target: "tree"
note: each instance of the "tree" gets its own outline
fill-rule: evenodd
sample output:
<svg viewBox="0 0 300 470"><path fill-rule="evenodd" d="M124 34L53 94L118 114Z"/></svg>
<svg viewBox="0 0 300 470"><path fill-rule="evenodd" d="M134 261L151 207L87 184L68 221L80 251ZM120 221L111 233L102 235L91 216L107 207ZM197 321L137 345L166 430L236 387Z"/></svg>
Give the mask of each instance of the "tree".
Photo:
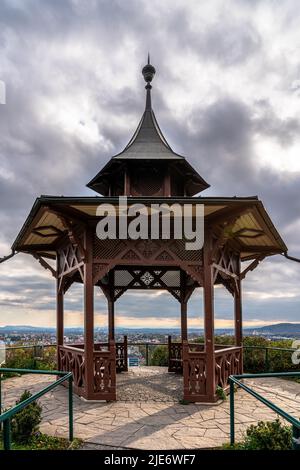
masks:
<svg viewBox="0 0 300 470"><path fill-rule="evenodd" d="M168 348L165 346L157 346L152 354L150 364L153 366L167 366L168 364Z"/></svg>

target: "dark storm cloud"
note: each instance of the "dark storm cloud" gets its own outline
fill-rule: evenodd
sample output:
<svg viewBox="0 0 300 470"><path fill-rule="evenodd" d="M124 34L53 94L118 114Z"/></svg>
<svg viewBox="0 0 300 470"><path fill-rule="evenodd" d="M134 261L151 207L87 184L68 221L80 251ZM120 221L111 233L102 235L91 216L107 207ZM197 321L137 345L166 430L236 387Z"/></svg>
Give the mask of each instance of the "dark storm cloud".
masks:
<svg viewBox="0 0 300 470"><path fill-rule="evenodd" d="M261 45L260 37L255 29L251 24L246 22L234 24L221 18L220 21L205 31L203 39L198 50L202 53L206 53L210 60L219 62L222 66L232 66L237 65L249 59L252 55L258 51Z"/></svg>
<svg viewBox="0 0 300 470"><path fill-rule="evenodd" d="M170 11L165 26L168 35L172 40L174 45L179 49L183 49L189 51L203 59L213 62L217 62L224 67L229 67L238 65L245 62L261 49L261 39L257 30L251 22L243 19L235 20L225 4L220 9L216 19L208 24L204 22L195 22L185 7L174 9Z"/></svg>
<svg viewBox="0 0 300 470"><path fill-rule="evenodd" d="M262 199L274 222L283 236L291 224L300 219L300 172L288 173L284 170L278 172L271 167L261 167L253 143L255 135L270 137L279 142L285 148L294 143L299 134L300 124L299 118L281 119L275 112L269 103L257 103L253 100L252 107L235 98L222 96L217 100L208 106L195 108L189 117L183 122L174 122L169 118L168 124L172 130L171 135L172 140L177 141L179 149L188 156L202 176L210 183L211 187L205 194L229 196L250 196L257 195ZM300 256L300 242L298 232L288 234L287 245L291 244Z"/></svg>
<svg viewBox="0 0 300 470"><path fill-rule="evenodd" d="M300 120L296 117L282 119L278 116L276 114L269 101L270 100L261 100L256 103L257 107L261 112L261 116L257 117L253 122L254 126L254 132L255 132L264 136L268 136L278 140L279 143L284 147L288 147L295 142L295 138L299 136L300 126Z"/></svg>
<svg viewBox="0 0 300 470"><path fill-rule="evenodd" d="M248 174L253 169L253 165L251 151L251 116L248 109L243 103L231 98L221 98L214 103L204 109L198 110L194 110L191 119L192 132L189 140L192 153L197 147L199 154L198 161L201 162L203 172L212 174L213 180L211 181L212 185L220 191L226 178L237 178L238 186L234 186L238 192L245 190L243 181L239 180L239 176ZM232 168L236 169L232 176ZM229 187L233 187L229 182ZM242 187L238 187L241 183Z"/></svg>

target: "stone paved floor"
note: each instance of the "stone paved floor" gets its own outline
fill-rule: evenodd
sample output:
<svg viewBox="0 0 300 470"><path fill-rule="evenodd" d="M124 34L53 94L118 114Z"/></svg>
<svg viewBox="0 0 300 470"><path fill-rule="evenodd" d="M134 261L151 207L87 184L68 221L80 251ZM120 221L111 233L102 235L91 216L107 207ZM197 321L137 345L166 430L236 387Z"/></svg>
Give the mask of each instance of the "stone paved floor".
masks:
<svg viewBox="0 0 300 470"><path fill-rule="evenodd" d="M118 377L119 390L118 394L121 399L126 400L112 403L88 403L74 396L74 431L76 436L85 440L84 449L114 448L157 449L183 449L215 447L229 441L229 400L215 405L203 405L199 404L181 405L176 401L180 394L179 387L181 377L170 375L164 368L132 368L126 378L125 373ZM42 431L54 435L68 436L67 390L61 386L40 399L43 409L43 421L41 427ZM252 387L296 417L300 417L300 384L279 379L256 379ZM276 414L240 389L235 396L236 424L237 438L241 438L246 428L251 424L261 420L274 419ZM3 381L3 400L6 407L12 404L25 388L36 392L54 379L50 376L27 375ZM136 390L139 401L132 402ZM149 389L151 385L153 390L152 400ZM145 401L141 400L145 392Z"/></svg>
<svg viewBox="0 0 300 470"><path fill-rule="evenodd" d="M175 374L168 374L165 367L150 367L130 367L128 373L117 374L117 398L119 401L140 402L152 401L157 402L173 402L177 403L183 397L183 380L181 375Z"/></svg>

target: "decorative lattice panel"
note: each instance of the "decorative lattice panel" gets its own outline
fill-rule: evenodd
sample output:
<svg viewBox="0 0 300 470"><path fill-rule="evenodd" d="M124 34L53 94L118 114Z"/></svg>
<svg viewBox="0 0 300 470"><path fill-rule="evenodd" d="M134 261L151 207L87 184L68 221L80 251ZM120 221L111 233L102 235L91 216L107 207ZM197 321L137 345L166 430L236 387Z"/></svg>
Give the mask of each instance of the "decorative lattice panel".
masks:
<svg viewBox="0 0 300 470"><path fill-rule="evenodd" d="M133 173L132 178L132 185L133 193L136 195L151 196L156 195L162 193L163 181L164 179L162 174L158 171L152 167L147 166L145 167L139 168Z"/></svg>
<svg viewBox="0 0 300 470"><path fill-rule="evenodd" d="M162 275L161 280L169 287L180 287L180 271L178 270L174 271L173 269L172 271L168 271L164 274Z"/></svg>
<svg viewBox="0 0 300 470"><path fill-rule="evenodd" d="M189 261L201 262L202 264L202 250L186 250L186 241L184 240L174 240L173 242L169 243L169 247L170 249L179 259Z"/></svg>
<svg viewBox="0 0 300 470"><path fill-rule="evenodd" d="M126 270L115 270L114 275L114 282L116 287L126 287L134 279L132 275Z"/></svg>
<svg viewBox="0 0 300 470"><path fill-rule="evenodd" d="M124 241L106 239L108 240L101 240L96 236L95 235L93 254L94 258L109 259L114 259L126 246L126 242Z"/></svg>

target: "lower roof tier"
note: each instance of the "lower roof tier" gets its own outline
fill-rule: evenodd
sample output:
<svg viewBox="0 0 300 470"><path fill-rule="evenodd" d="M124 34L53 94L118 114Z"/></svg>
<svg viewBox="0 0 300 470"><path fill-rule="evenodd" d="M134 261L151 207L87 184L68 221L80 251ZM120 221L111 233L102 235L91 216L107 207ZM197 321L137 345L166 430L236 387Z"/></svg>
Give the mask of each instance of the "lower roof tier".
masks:
<svg viewBox="0 0 300 470"><path fill-rule="evenodd" d="M141 203L147 207L147 214L151 214L151 204L192 204L195 212L195 208L198 203L204 205L204 225L210 227L216 236L225 236L226 240L236 252L240 253L241 260L249 260L286 252L287 248L272 222L261 201L256 197L231 197L156 198L140 198L132 197L128 199L128 204ZM119 203L119 198L95 197L68 197L42 196L37 198L25 222L12 247L14 251L40 254L45 257L54 258L57 250L65 238L68 231L68 223L74 226L90 223L98 219L96 212L99 205L105 203L111 204L117 207Z"/></svg>

